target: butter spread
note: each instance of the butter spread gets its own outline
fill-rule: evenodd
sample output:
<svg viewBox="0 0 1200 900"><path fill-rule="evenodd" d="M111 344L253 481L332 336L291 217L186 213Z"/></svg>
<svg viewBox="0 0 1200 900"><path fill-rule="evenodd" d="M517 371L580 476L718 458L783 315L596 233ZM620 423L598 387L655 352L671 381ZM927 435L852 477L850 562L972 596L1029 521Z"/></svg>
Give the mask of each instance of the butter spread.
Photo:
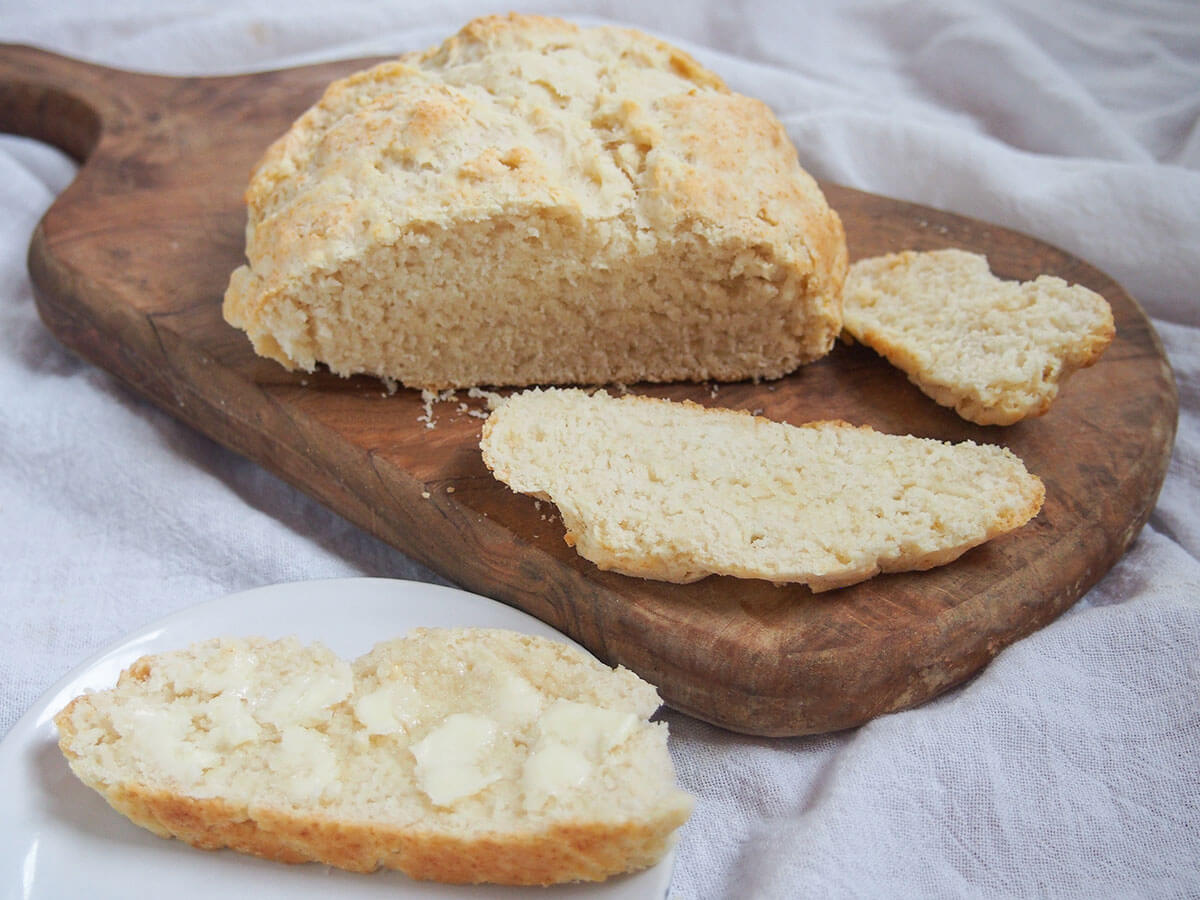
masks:
<svg viewBox="0 0 1200 900"><path fill-rule="evenodd" d="M296 672L276 686L275 690L259 701L254 711L255 718L264 723L271 723L283 727L289 725L314 725L326 718L328 708L348 697L352 693L353 677L349 664L337 659L333 665L310 672Z"/></svg>
<svg viewBox="0 0 1200 900"><path fill-rule="evenodd" d="M162 771L165 775L182 783L187 783L200 778L204 770L218 764L219 754L191 743L192 717L186 709L178 707L141 708L126 706L115 706L110 714L113 726L127 742L134 756L149 765Z"/></svg>
<svg viewBox="0 0 1200 900"><path fill-rule="evenodd" d="M578 748L592 758L599 758L626 740L635 730L639 720L635 713L618 711L560 698L554 701L547 709L540 722L541 734L546 741L557 741Z"/></svg>
<svg viewBox="0 0 1200 900"><path fill-rule="evenodd" d="M337 757L327 737L321 733L301 726L294 725L282 728L278 754L270 763L272 769L284 777L287 793L292 800L306 800L319 796L325 787L337 780L338 772Z"/></svg>
<svg viewBox="0 0 1200 900"><path fill-rule="evenodd" d="M606 755L625 741L636 730L639 720L636 714L607 709L560 698L554 701L545 711L540 722L540 734L532 752L525 762L522 775L526 808L531 811L541 810L553 797L566 797L590 778Z"/></svg>
<svg viewBox="0 0 1200 900"><path fill-rule="evenodd" d="M404 732L419 722L426 705L416 688L407 681L394 678L377 689L358 698L354 705L355 716L365 727L369 734L390 734Z"/></svg>
<svg viewBox="0 0 1200 900"><path fill-rule="evenodd" d="M262 728L251 714L247 705L237 693L227 692L215 696L205 704L204 710L211 724L208 730L209 740L217 750L228 750L257 739Z"/></svg>
<svg viewBox="0 0 1200 900"><path fill-rule="evenodd" d="M216 695L228 692L240 696L245 696L248 687L254 680L256 659L252 654L244 656L227 647L205 660L182 660L177 662L171 676L176 685L185 686L179 689L203 694Z"/></svg>
<svg viewBox="0 0 1200 900"><path fill-rule="evenodd" d="M525 808L533 812L544 807L550 798L568 794L585 782L596 768L579 749L559 742L550 742L536 748L526 760L522 774Z"/></svg>
<svg viewBox="0 0 1200 900"><path fill-rule="evenodd" d="M416 777L421 788L436 806L451 806L458 800L476 794L502 776L489 759L497 733L496 722L488 717L469 713L457 713L446 718L444 722L411 748L416 764Z"/></svg>
<svg viewBox="0 0 1200 900"><path fill-rule="evenodd" d="M528 680L512 672L505 672L498 681L493 701L493 713L497 719L512 725L522 725L532 720L541 712L542 700L540 693Z"/></svg>

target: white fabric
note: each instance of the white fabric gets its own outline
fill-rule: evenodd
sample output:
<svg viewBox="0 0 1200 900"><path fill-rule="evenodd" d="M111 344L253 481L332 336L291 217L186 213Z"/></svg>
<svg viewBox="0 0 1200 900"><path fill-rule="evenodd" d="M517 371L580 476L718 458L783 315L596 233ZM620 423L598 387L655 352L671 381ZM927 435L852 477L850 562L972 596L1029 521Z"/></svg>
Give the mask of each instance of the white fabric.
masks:
<svg viewBox="0 0 1200 900"><path fill-rule="evenodd" d="M534 5L579 20L636 24L685 46L738 90L765 98L783 118L806 166L819 177L948 209L1028 232L1085 258L1120 281L1149 310L1174 366L1183 405L1176 448L1162 498L1135 546L1098 587L1059 621L1003 652L976 680L928 705L837 735L787 740L747 739L668 713L681 779L701 799L683 834L672 892L677 898L765 897L1200 896L1200 269L1200 5L1190 0L988 0L822 3L817 0L678 4L612 0ZM37 321L23 256L34 224L75 171L62 155L29 141L0 140L0 598L0 732L5 731L45 688L92 651L150 620L199 601L265 583L338 575L434 577L255 466L199 436L62 349ZM281 12L205 3L160 4L147 0L8 2L0 2L0 41L25 42L110 65L176 74L216 74L427 47L488 6L464 0L444 4L292 2Z"/></svg>

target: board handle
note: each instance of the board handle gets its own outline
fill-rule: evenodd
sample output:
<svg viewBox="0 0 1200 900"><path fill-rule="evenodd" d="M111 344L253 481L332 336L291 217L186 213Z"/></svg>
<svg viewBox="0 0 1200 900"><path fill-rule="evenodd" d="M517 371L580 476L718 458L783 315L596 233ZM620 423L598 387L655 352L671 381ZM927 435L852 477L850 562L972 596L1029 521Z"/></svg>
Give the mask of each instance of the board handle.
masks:
<svg viewBox="0 0 1200 900"><path fill-rule="evenodd" d="M117 128L133 114L130 85L152 78L73 59L31 46L0 43L0 132L33 138L59 148L80 163L84 162L98 143L103 132Z"/></svg>

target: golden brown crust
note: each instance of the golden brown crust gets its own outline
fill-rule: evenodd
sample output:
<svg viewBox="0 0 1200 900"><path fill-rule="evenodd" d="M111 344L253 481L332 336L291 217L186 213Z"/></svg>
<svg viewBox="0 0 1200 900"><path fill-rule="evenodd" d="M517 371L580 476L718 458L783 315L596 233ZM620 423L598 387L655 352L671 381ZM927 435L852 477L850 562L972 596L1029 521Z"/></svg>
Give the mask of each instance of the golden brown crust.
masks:
<svg viewBox="0 0 1200 900"><path fill-rule="evenodd" d="M490 883L512 885L546 885L571 881L597 881L654 864L671 844L673 831L688 817L685 809L655 822L624 822L581 825L566 823L522 835L478 835L467 838L413 828L396 828L378 824L335 821L268 808L252 809L217 798L194 798L137 785L94 786L117 812L159 836L176 838L199 849L228 849L284 863L317 862L365 874L382 868L400 871L415 879L452 883Z"/></svg>

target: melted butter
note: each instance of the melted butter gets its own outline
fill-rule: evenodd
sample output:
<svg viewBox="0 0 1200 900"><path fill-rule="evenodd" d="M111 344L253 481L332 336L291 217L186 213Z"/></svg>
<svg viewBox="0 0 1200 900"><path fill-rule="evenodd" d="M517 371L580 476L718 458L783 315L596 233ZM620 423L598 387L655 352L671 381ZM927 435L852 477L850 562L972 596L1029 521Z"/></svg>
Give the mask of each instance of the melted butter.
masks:
<svg viewBox="0 0 1200 900"><path fill-rule="evenodd" d="M282 729L277 757L271 761L271 768L284 778L288 796L294 800L307 800L319 796L327 785L335 781L338 775L337 757L327 737L319 732L300 726L293 725Z"/></svg>
<svg viewBox="0 0 1200 900"><path fill-rule="evenodd" d="M506 672L499 680L493 700L493 713L498 719L511 725L522 725L537 717L543 707L540 693L528 680L512 672Z"/></svg>
<svg viewBox="0 0 1200 900"><path fill-rule="evenodd" d="M257 703L253 714L260 722L274 724L282 728L292 725L316 725L328 716L327 709L351 695L353 684L353 676L349 665L340 659L334 665L312 672L297 673L292 677L278 685L274 691Z"/></svg>
<svg viewBox="0 0 1200 900"><path fill-rule="evenodd" d="M425 704L416 688L405 680L393 679L373 691L358 698L354 705L354 714L370 734L389 734L405 732L419 722L425 710Z"/></svg>
<svg viewBox="0 0 1200 900"><path fill-rule="evenodd" d="M459 713L450 716L438 727L411 748L416 764L416 777L421 788L436 806L451 806L458 800L476 794L500 778L500 773L487 759L494 744L497 732L496 722L488 717L467 713Z"/></svg>
<svg viewBox="0 0 1200 900"><path fill-rule="evenodd" d="M633 713L617 711L559 698L547 708L540 722L540 734L533 751L525 762L522 774L525 807L531 811L541 810L553 798L564 798L576 791L597 771L606 755L626 741L636 729L639 719Z"/></svg>
<svg viewBox="0 0 1200 900"><path fill-rule="evenodd" d="M213 766L219 761L219 754L192 743L192 717L186 709L175 707L145 708L116 707L112 710L111 719L114 727L124 739L134 757L181 784L189 784L202 777L204 770Z"/></svg>

